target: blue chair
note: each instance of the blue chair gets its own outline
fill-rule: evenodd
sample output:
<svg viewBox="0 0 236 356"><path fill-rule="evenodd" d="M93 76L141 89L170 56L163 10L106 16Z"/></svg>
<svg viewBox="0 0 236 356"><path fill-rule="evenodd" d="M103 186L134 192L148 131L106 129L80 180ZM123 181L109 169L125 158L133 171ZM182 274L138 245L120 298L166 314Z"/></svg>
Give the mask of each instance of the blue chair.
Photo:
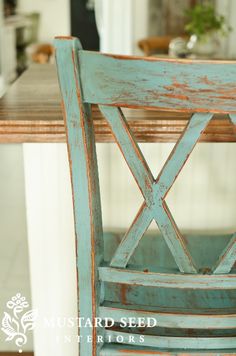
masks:
<svg viewBox="0 0 236 356"><path fill-rule="evenodd" d="M55 41L57 66L65 121L72 181L77 252L78 294L78 317L92 321L92 328L80 327L80 356L146 355L236 355L236 234L229 236L183 236L170 212L165 199L204 130L215 114L223 113L229 115L232 125L236 125L236 62L181 60L119 56L87 51L83 50L78 39L58 37ZM107 121L118 145L139 187L144 199L139 211L127 233L119 239L112 233L106 235L103 231L95 139L91 104L97 105ZM154 178L137 143L121 108L143 109L192 113L191 118L160 173ZM147 237L146 232L153 219L158 226L162 235ZM109 317L113 322L108 326Z"/></svg>

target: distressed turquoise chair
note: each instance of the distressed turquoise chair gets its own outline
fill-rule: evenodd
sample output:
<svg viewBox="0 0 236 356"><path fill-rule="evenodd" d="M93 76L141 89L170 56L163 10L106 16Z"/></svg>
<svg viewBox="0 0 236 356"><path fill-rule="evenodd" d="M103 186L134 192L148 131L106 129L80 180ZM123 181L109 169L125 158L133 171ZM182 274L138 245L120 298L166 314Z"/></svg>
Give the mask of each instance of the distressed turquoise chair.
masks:
<svg viewBox="0 0 236 356"><path fill-rule="evenodd" d="M138 58L97 53L83 50L78 40L71 38L57 38L55 42L58 73L62 97L72 181L77 252L78 292L78 317L93 320L93 328L80 328L80 356L147 355L236 355L236 236L183 236L177 226L165 200L168 193L201 135L215 113L228 114L233 126L236 124L236 63ZM103 233L95 140L91 104L97 104L108 123L116 141L142 193L144 201L128 232L120 238L113 234ZM120 107L156 109L192 113L185 130L158 176L154 178ZM145 234L153 219L158 226L161 234L149 237ZM135 318L127 325L122 323L124 317ZM115 326L105 325L107 318L114 320ZM96 318L100 318L105 322L101 325Z"/></svg>

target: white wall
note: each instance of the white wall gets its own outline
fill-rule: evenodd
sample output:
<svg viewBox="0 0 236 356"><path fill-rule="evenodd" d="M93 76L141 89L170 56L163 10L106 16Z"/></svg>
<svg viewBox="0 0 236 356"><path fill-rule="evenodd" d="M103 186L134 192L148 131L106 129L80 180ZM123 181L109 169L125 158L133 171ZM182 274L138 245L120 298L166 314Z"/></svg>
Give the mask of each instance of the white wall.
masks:
<svg viewBox="0 0 236 356"><path fill-rule="evenodd" d="M39 38L40 42L51 42L56 35L70 35L70 4L69 0L41 0L37 1L27 0L19 0L19 11L24 12L39 12L41 15Z"/></svg>
<svg viewBox="0 0 236 356"><path fill-rule="evenodd" d="M222 53L225 54L225 53L231 58L236 58L236 1L234 0L217 0L216 2L216 6L219 13L224 15L227 20L229 25L234 29L230 32L229 36L222 38Z"/></svg>

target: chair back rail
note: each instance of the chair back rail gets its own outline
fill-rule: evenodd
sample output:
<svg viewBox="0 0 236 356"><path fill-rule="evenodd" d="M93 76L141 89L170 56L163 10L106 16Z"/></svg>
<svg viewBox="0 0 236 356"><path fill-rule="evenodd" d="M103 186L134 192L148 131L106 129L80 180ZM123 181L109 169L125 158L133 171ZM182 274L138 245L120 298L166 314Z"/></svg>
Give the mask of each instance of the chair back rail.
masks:
<svg viewBox="0 0 236 356"><path fill-rule="evenodd" d="M117 56L93 52L83 51L79 51L79 57L80 69L83 92L83 101L90 103L135 108L140 107L157 109L170 111L189 112L235 113L236 113L236 90L235 86L236 78L236 62L208 61L204 61L163 59L122 56Z"/></svg>

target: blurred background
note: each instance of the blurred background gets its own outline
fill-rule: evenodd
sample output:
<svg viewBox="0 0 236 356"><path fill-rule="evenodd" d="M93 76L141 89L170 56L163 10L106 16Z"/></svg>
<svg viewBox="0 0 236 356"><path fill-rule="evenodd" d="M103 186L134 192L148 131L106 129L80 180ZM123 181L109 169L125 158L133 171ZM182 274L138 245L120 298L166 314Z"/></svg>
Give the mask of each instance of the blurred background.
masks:
<svg viewBox="0 0 236 356"><path fill-rule="evenodd" d="M170 41L177 38L188 41L192 34L200 35L205 32L211 33L212 47L215 43L214 37L217 32L217 41L221 43L214 55L220 58L232 58L236 56L235 41L236 33L235 5L233 0L179 0L173 1L165 0L122 0L118 2L113 0L43 0L39 2L27 0L1 0L1 40L0 44L1 56L1 67L0 76L1 90L23 72L32 61L42 63L52 60L52 50L51 46L53 37L59 34L70 34L79 37L85 49L99 50L127 54L153 54L168 53ZM216 14L224 17L223 24L217 15L215 21L211 16L211 6ZM205 11L200 9L192 13L188 11L202 5L206 7ZM172 50L174 45L178 47L178 43L172 43ZM209 57L210 47L205 57ZM200 18L196 24L196 16Z"/></svg>
<svg viewBox="0 0 236 356"><path fill-rule="evenodd" d="M54 65L54 53L52 42L55 35L71 35L79 37L85 49L129 55L216 59L236 59L236 0L212 0L208 1L188 0L42 0L0 0L0 96L32 65ZM68 251L67 260L73 256L74 249L69 250L65 231L70 231L73 241L72 212L70 197L69 181L69 177L65 144L0 145L0 320L6 307L6 303L18 290L30 301L33 293L33 305L48 312L57 306L62 311L63 301L52 280L48 280L52 253L63 258ZM232 233L236 227L236 211L235 207L236 185L235 177L236 165L234 144L222 144L198 144L190 159L170 193L167 200L179 226L183 232L195 230ZM131 223L142 201L141 195L115 145L98 144L98 154L103 208L103 220L106 228L127 228ZM58 246L53 245L49 236L41 235L45 248L44 258L36 266L37 249L33 234L40 236L42 230L27 229L27 213L26 192L31 183L30 179L42 180L40 168L33 176L31 162L35 161L35 156L44 170L44 188L39 187L37 193L50 201L50 211L57 211L58 204L67 207L67 213L64 230L58 233L61 239ZM142 144L141 147L156 177L174 144ZM41 328L37 328L35 345L32 336L28 341L26 351L34 351L37 356L47 356L56 350ZM5 342L5 334L0 334L0 355L5 355L6 351L17 351L13 344ZM70 350L58 346L57 355L76 355L76 347L73 343ZM36 285L43 286L43 280L47 280L47 292L36 290ZM72 298L74 303L67 312L76 311L76 301ZM46 296L43 302L40 298L43 292ZM47 217L42 210L42 220ZM52 186L54 190L55 196L52 195ZM157 228L152 224L151 229Z"/></svg>

